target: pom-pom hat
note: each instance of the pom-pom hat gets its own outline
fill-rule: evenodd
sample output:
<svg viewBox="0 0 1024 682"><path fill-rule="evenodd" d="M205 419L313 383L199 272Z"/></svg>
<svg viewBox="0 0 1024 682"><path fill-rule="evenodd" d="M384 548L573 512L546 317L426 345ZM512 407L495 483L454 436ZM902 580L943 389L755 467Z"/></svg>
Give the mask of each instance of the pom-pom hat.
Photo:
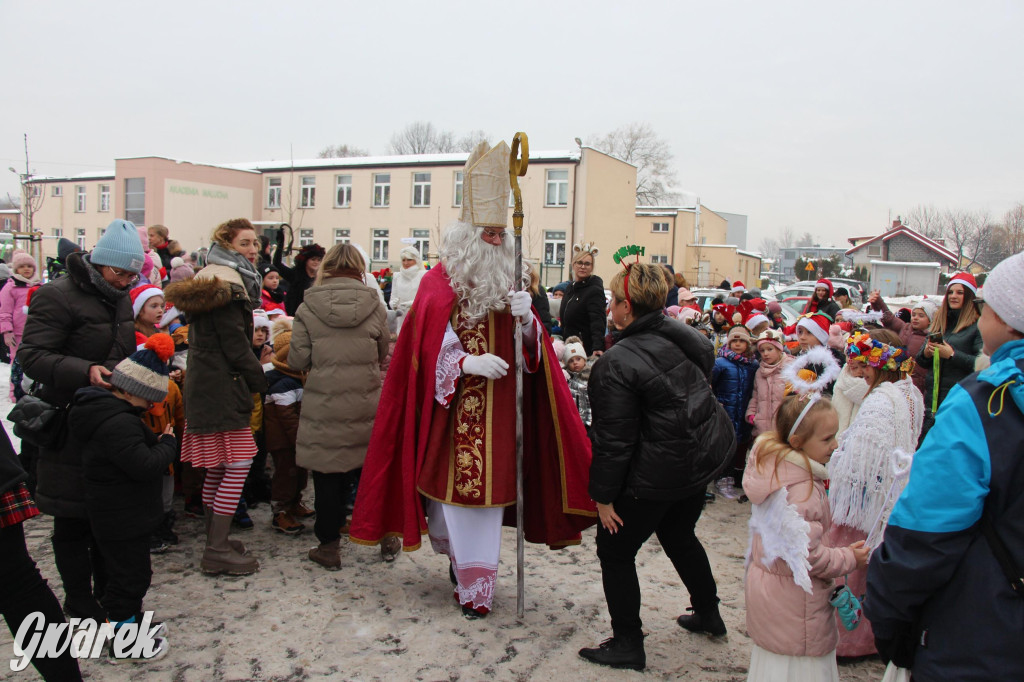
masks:
<svg viewBox="0 0 1024 682"><path fill-rule="evenodd" d="M563 355L566 366L574 357L580 357L586 360L587 356L584 347L580 338L575 336L567 338Z"/></svg>
<svg viewBox="0 0 1024 682"><path fill-rule="evenodd" d="M960 284L964 287L972 291L972 293L977 294L977 283L975 277L970 272L959 272L951 277L946 287L947 291L952 284Z"/></svg>
<svg viewBox="0 0 1024 682"><path fill-rule="evenodd" d="M937 304L931 299L926 298L912 308L915 310L922 310L928 318L930 320L932 320L937 310Z"/></svg>
<svg viewBox="0 0 1024 682"><path fill-rule="evenodd" d="M153 403L160 403L166 398L168 390L168 361L174 352L174 342L168 334L158 333L150 337L146 342L143 349L137 351L116 365L109 380L111 385L129 394Z"/></svg>
<svg viewBox="0 0 1024 682"><path fill-rule="evenodd" d="M1024 333L1024 299L1021 295L1021 290L1024 285L1024 251L1003 260L989 273L984 286L985 303L1007 324L1017 331Z"/></svg>
<svg viewBox="0 0 1024 682"><path fill-rule="evenodd" d="M19 250L12 255L11 268L16 272L18 268L24 265L31 265L38 272L38 266L35 260L31 255L24 251Z"/></svg>
<svg viewBox="0 0 1024 682"><path fill-rule="evenodd" d="M825 313L816 312L811 314L802 316L797 323L797 328L804 328L814 335L823 346L827 343L829 335L829 329L833 322L831 318Z"/></svg>
<svg viewBox="0 0 1024 682"><path fill-rule="evenodd" d="M138 274L144 266L145 256L136 226L129 221L118 219L110 223L97 243L90 256L90 261L95 265L112 267Z"/></svg>
<svg viewBox="0 0 1024 682"><path fill-rule="evenodd" d="M163 291L157 286L150 284L146 284L133 288L130 292L130 298L132 303L134 318L138 317L143 307L148 300L156 296L163 296Z"/></svg>

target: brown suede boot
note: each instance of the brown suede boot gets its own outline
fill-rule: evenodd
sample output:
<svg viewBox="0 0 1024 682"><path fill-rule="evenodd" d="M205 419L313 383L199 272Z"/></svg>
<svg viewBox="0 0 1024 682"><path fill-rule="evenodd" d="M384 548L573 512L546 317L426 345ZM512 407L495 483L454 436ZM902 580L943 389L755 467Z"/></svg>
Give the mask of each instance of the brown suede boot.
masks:
<svg viewBox="0 0 1024 682"><path fill-rule="evenodd" d="M228 536L231 526L232 516L213 514L210 523L206 547L200 563L201 570L207 574L249 575L259 570L259 562L253 558L241 555L231 545L228 540Z"/></svg>
<svg viewBox="0 0 1024 682"><path fill-rule="evenodd" d="M382 539L380 543L380 549L381 557L384 562L393 562L397 556L402 550L402 539L398 537L389 536Z"/></svg>
<svg viewBox="0 0 1024 682"><path fill-rule="evenodd" d="M241 541L228 538L228 541L232 548L238 553L244 556L248 556L248 550ZM212 508L204 505L204 509L205 529L208 536L209 534L211 519L214 513Z"/></svg>
<svg viewBox="0 0 1024 682"><path fill-rule="evenodd" d="M338 570L341 565L339 550L340 542L340 538L331 542L321 544L317 547L310 550L308 556L311 560L329 570Z"/></svg>

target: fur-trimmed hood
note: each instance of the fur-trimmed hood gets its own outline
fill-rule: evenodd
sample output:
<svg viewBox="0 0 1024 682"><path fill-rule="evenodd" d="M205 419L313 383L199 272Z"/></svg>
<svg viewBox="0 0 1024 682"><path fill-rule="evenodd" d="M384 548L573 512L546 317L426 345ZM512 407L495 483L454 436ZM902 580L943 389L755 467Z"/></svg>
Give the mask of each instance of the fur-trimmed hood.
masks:
<svg viewBox="0 0 1024 682"><path fill-rule="evenodd" d="M203 314L224 306L233 301L248 298L238 275L229 268L214 265L206 267L192 279L173 283L167 286L164 291L165 299L186 315Z"/></svg>

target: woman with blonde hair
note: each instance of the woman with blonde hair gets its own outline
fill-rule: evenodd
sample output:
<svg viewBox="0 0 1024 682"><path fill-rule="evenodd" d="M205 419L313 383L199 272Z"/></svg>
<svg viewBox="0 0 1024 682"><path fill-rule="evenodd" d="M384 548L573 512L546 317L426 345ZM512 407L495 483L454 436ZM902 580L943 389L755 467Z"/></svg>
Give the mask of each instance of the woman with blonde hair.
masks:
<svg viewBox="0 0 1024 682"><path fill-rule="evenodd" d="M257 450L250 427L254 393L265 393L267 385L262 366L252 351L254 324L253 309L261 299L262 280L255 266L259 242L253 226L246 218L238 218L224 222L214 230L207 265L192 279L169 284L164 297L189 318L189 345L184 392L185 408L185 431L182 441L182 461L207 470L202 492L207 528L207 542L200 565L203 572L209 574L248 575L258 570L259 563L248 555L242 543L228 539L231 522L238 505L244 483Z"/></svg>
<svg viewBox="0 0 1024 682"><path fill-rule="evenodd" d="M571 282L568 291L562 299L559 314L563 337L579 336L588 355L600 355L604 350L604 340L606 329L605 313L607 308L603 282L601 278L593 274L599 250L592 243L574 244L571 268Z"/></svg>
<svg viewBox="0 0 1024 682"><path fill-rule="evenodd" d="M357 248L349 244L337 244L327 252L295 316L287 362L292 369L307 372L296 444L296 465L313 472L315 517L314 532L320 544L308 552L309 559L330 570L340 569L340 530L349 511L370 439L381 389L380 368L388 353L390 336L386 322L386 311L376 291L364 283L365 260ZM383 542L380 550L385 559L393 559L399 548Z"/></svg>

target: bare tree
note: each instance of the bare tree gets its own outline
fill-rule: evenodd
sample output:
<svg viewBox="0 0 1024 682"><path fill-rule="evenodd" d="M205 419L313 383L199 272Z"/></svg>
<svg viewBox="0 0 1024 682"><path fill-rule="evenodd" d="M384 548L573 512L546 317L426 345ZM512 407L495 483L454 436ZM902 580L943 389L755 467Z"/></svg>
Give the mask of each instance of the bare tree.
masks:
<svg viewBox="0 0 1024 682"><path fill-rule="evenodd" d="M809 232L805 231L801 237L797 240L795 245L799 247L810 247L815 245L815 237Z"/></svg>
<svg viewBox="0 0 1024 682"><path fill-rule="evenodd" d="M471 152L480 142L489 140L487 132L481 129L471 131L462 137L456 142L454 151L465 152Z"/></svg>
<svg viewBox="0 0 1024 682"><path fill-rule="evenodd" d="M777 260L780 252L780 244L778 240L773 238L763 238L759 244L759 250L762 256L768 259Z"/></svg>
<svg viewBox="0 0 1024 682"><path fill-rule="evenodd" d="M369 156L370 154L369 150L364 149L346 144L335 145L329 145L322 149L318 154L318 158L345 158Z"/></svg>
<svg viewBox="0 0 1024 682"><path fill-rule="evenodd" d="M1005 254L1003 258L1019 253L1024 251L1024 203L1018 203L1004 215L1003 222L1001 226L1003 250Z"/></svg>
<svg viewBox="0 0 1024 682"><path fill-rule="evenodd" d="M479 142L488 139L487 133L482 130L474 130L461 137L457 137L453 131L439 130L430 122L419 121L408 125L402 130L392 136L389 146L389 153L398 155L438 153L471 152Z"/></svg>
<svg viewBox="0 0 1024 682"><path fill-rule="evenodd" d="M991 234L989 215L986 211L972 211L960 209L952 209L943 213L943 221L945 225L944 235L953 243L947 245L958 257L958 267L966 268L976 263L980 253L986 252Z"/></svg>
<svg viewBox="0 0 1024 682"><path fill-rule="evenodd" d="M902 223L929 238L934 239L943 237L945 229L945 220L942 212L931 205L916 205L905 217Z"/></svg>
<svg viewBox="0 0 1024 682"><path fill-rule="evenodd" d="M779 229L779 239L780 247L784 248L796 246L797 239L795 229L789 226Z"/></svg>
<svg viewBox="0 0 1024 682"><path fill-rule="evenodd" d="M678 180L670 164L674 157L667 141L659 137L650 125L643 123L633 123L615 130L604 136L594 136L594 147L632 164L637 166L637 179L636 194L638 205L655 205L677 200L680 196L671 190Z"/></svg>

